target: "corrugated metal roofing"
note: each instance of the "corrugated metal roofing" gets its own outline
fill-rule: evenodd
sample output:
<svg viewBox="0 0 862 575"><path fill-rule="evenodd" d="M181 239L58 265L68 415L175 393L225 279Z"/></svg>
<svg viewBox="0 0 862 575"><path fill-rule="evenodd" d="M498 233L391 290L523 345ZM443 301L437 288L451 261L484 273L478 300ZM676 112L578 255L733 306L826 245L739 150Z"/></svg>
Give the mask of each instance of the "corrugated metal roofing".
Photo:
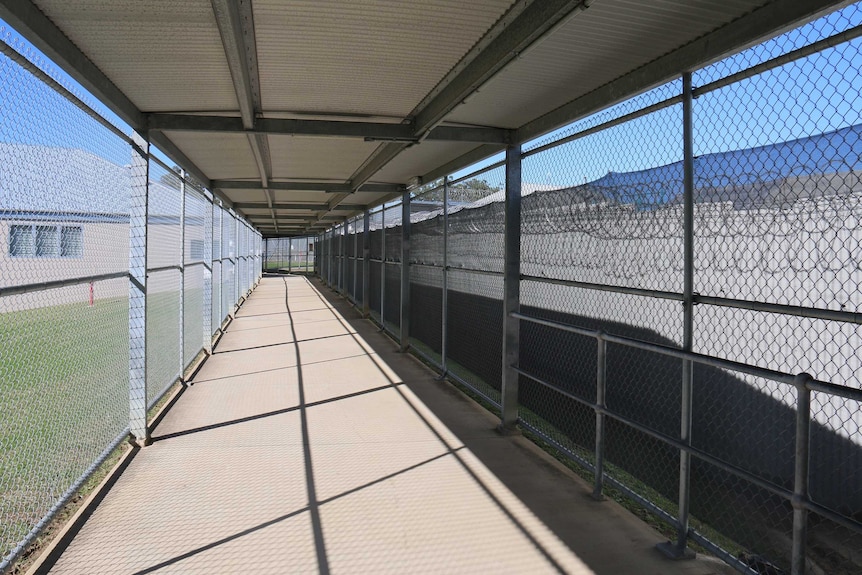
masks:
<svg viewBox="0 0 862 575"><path fill-rule="evenodd" d="M406 116L464 54L472 47L511 4L512 0L427 0L420 2L309 0L286 3L279 0L254 0L254 15L264 110L311 111Z"/></svg>
<svg viewBox="0 0 862 575"><path fill-rule="evenodd" d="M212 179L260 179L259 173L249 145L247 136L243 134L219 134L195 132L169 132L168 136Z"/></svg>
<svg viewBox="0 0 862 575"><path fill-rule="evenodd" d="M143 2L139 0L38 0L38 7L54 22L60 24L63 32L143 111L207 111L236 110L238 105L212 9L210 0L174 0L158 2Z"/></svg>
<svg viewBox="0 0 862 575"><path fill-rule="evenodd" d="M515 128L669 52L680 44L681 37L696 38L767 2L760 0L691 0L683 2L668 0L645 2L634 0L601 0L586 10L577 13L555 33L532 47L454 111L447 119L452 121L509 128Z"/></svg>
<svg viewBox="0 0 862 575"><path fill-rule="evenodd" d="M330 137L316 137L280 136L270 135L269 144L273 165L272 177L278 179L320 179L325 174L326 179L347 180L354 171L379 144L358 139L342 139Z"/></svg>

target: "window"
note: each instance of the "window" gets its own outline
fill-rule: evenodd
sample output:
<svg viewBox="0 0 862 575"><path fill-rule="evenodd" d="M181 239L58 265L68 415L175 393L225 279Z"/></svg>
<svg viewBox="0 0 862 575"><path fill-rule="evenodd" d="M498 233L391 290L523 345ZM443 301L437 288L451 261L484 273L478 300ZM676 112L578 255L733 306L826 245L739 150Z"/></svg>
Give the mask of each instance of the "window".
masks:
<svg viewBox="0 0 862 575"><path fill-rule="evenodd" d="M67 257L74 258L83 256L83 228L79 226L33 225L11 225L9 235L9 254L13 257L35 257L46 258Z"/></svg>
<svg viewBox="0 0 862 575"><path fill-rule="evenodd" d="M13 257L33 257L35 252L33 241L33 233L32 226L28 225L10 225L9 248L9 254Z"/></svg>
<svg viewBox="0 0 862 575"><path fill-rule="evenodd" d="M57 257L59 254L59 239L58 228L55 226L35 226L35 237L36 242L35 249L36 257Z"/></svg>
<svg viewBox="0 0 862 575"><path fill-rule="evenodd" d="M73 227L72 226L61 227L60 257L83 257L83 228L78 226Z"/></svg>

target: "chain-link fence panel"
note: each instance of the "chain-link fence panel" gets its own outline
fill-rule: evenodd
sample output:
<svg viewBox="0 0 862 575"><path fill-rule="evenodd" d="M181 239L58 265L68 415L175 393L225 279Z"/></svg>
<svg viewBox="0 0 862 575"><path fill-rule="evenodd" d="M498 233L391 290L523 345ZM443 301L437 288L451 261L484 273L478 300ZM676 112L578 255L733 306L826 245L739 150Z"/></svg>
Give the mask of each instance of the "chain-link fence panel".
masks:
<svg viewBox="0 0 862 575"><path fill-rule="evenodd" d="M207 217L212 207L203 194L202 189L193 180L188 180L185 188L184 243L184 270L183 319L184 354L183 365L188 365L202 349L204 340L204 288L206 268L210 255L205 248L209 245L207 235L211 233L211 225Z"/></svg>
<svg viewBox="0 0 862 575"><path fill-rule="evenodd" d="M384 225L382 208L369 212L369 273L368 290L369 312L372 318L379 323L381 322L383 275L383 255L385 230Z"/></svg>
<svg viewBox="0 0 862 575"><path fill-rule="evenodd" d="M355 219L345 223L344 249L345 253L344 258L344 273L345 271L344 291L346 295L351 302L356 303L356 287L355 283L356 273L356 241L357 237L356 230L356 221Z"/></svg>
<svg viewBox="0 0 862 575"><path fill-rule="evenodd" d="M223 293L222 271L224 267L222 260L222 223L223 211L219 205L214 203L212 207L212 230L211 234L212 242L212 276L211 309L211 328L214 335L220 329L224 316L222 310L223 300L222 291Z"/></svg>
<svg viewBox="0 0 862 575"><path fill-rule="evenodd" d="M502 364L502 302L503 280L501 275L451 270L448 276L447 337L448 371L455 377L495 403L499 405Z"/></svg>
<svg viewBox="0 0 862 575"><path fill-rule="evenodd" d="M349 287L353 302L358 305L362 306L363 298L364 264L364 252L363 248L364 236L364 227L365 223L363 217L358 217L354 222L354 233L352 239L352 250L353 258L351 263L352 271L352 283Z"/></svg>
<svg viewBox="0 0 862 575"><path fill-rule="evenodd" d="M222 316L220 321L224 321L234 310L234 305L237 299L236 286L236 268L235 221L232 213L222 207L221 230L222 260L221 279L222 283L221 288L221 312Z"/></svg>
<svg viewBox="0 0 862 575"><path fill-rule="evenodd" d="M147 375L147 401L150 406L170 387L181 374L181 343L182 251L183 247L181 222L183 201L180 174L151 159L149 170L147 233Z"/></svg>
<svg viewBox="0 0 862 575"><path fill-rule="evenodd" d="M450 267L502 273L504 252L503 245L505 181L505 171L503 167L497 166L453 181L448 188L448 259Z"/></svg>
<svg viewBox="0 0 862 575"><path fill-rule="evenodd" d="M38 55L0 29L0 170L0 404L3 412L0 443L0 571L36 536L39 524L62 503L120 439L129 423L128 367L129 363L129 214L132 152L128 138L100 117L72 91L54 87L55 71Z"/></svg>
<svg viewBox="0 0 862 575"><path fill-rule="evenodd" d="M410 344L429 361L443 370L443 318L444 250L445 190L438 182L427 186L413 195L410 204L410 300L409 304L410 324Z"/></svg>

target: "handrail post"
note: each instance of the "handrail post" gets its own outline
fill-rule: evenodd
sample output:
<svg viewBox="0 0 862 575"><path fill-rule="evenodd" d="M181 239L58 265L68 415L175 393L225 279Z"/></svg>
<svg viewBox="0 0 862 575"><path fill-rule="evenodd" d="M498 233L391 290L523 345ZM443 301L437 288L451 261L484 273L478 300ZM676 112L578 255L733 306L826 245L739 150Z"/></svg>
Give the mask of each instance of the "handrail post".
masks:
<svg viewBox="0 0 862 575"><path fill-rule="evenodd" d="M410 236L411 194L410 190L405 190L402 195L401 255L400 318L400 352L406 352L409 347L410 319L410 298L411 294L410 285Z"/></svg>
<svg viewBox="0 0 862 575"><path fill-rule="evenodd" d="M133 132L131 159L129 253L129 420L130 432L139 446L149 445L151 441L147 417L147 320L146 316L147 256L147 238L149 163L149 140Z"/></svg>
<svg viewBox="0 0 862 575"><path fill-rule="evenodd" d="M518 418L518 392L519 374L511 366L519 364L519 321L510 314L519 311L520 291L521 176L521 149L519 145L511 145L506 150L504 254L503 325L502 375L501 396L501 419L500 430L504 432L514 431Z"/></svg>
<svg viewBox="0 0 862 575"><path fill-rule="evenodd" d="M796 427L794 491L792 500L793 514L791 575L805 575L806 569L807 519L808 514L805 504L808 500L810 452L811 392L808 386L813 377L805 372L797 375L794 382L797 392L797 412Z"/></svg>
<svg viewBox="0 0 862 575"><path fill-rule="evenodd" d="M596 387L596 413L594 486L592 497L598 501L604 500L603 491L603 473L605 430L605 420L606 372L607 342L602 332L597 335L597 364Z"/></svg>

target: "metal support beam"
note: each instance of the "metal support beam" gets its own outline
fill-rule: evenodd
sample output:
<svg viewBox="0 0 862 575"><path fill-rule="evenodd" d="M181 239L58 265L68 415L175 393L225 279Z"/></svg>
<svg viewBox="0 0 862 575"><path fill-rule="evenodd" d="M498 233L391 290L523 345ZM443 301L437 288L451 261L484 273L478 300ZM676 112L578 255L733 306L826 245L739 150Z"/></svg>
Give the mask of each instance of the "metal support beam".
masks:
<svg viewBox="0 0 862 575"><path fill-rule="evenodd" d="M382 327L385 327L385 318L386 270L386 226L385 217L386 211L385 204L381 210L381 255L380 306L380 323Z"/></svg>
<svg viewBox="0 0 862 575"><path fill-rule="evenodd" d="M574 10L586 8L587 2L580 0L543 0L537 1L516 4L510 11L518 11L517 15L508 22L509 13L502 18L505 27L467 64L428 102L414 114L416 132L421 134L437 124L453 109L517 57L534 42L566 19Z"/></svg>
<svg viewBox="0 0 862 575"><path fill-rule="evenodd" d="M185 245L186 186L186 173L181 170L180 175L180 215L179 219L180 237L180 252L179 271L180 275L179 296L179 366L178 364L180 382L184 384L185 356L185 259L186 254Z"/></svg>
<svg viewBox="0 0 862 575"><path fill-rule="evenodd" d="M319 203L291 203L273 203L271 208L277 211L288 210L318 211L323 210L327 210L327 204ZM233 208L242 210L259 209L267 209L271 207L267 204L244 202L238 202L233 204ZM363 211L368 207L363 204L343 204L329 211ZM252 218L256 216L245 216L248 218Z"/></svg>
<svg viewBox="0 0 862 575"><path fill-rule="evenodd" d="M445 376L448 371L448 272L448 245L449 227L448 223L449 207L449 177L445 175L443 183L443 246L442 293L441 342L441 376Z"/></svg>
<svg viewBox="0 0 862 575"><path fill-rule="evenodd" d="M149 142L134 133L131 151L131 182L129 246L129 425L131 433L140 446L150 444L150 432L147 420L147 324L146 319L147 251L148 186L149 176Z"/></svg>
<svg viewBox="0 0 862 575"><path fill-rule="evenodd" d="M521 186L521 146L511 146L506 150L504 256L503 323L503 336L501 406L501 430L505 432L513 431L518 419L518 389L519 375L513 367L519 365L519 320L511 315L519 312L520 292Z"/></svg>
<svg viewBox="0 0 862 575"><path fill-rule="evenodd" d="M363 297L362 300L362 317L367 318L369 314L370 301L369 292L370 258L370 212L366 209L363 216L362 254L363 256L362 267L363 271L362 290Z"/></svg>
<svg viewBox="0 0 862 575"><path fill-rule="evenodd" d="M339 273L340 276L339 280L340 291L343 296L347 297L347 264L348 260L347 255L347 234L349 226L347 221L341 224L340 253L341 257Z"/></svg>
<svg viewBox="0 0 862 575"><path fill-rule="evenodd" d="M213 203L204 205L204 243L203 248L204 252L203 259L209 264L204 266L203 275L202 343L207 356L212 354L212 342L213 328L212 324L213 294L213 267L215 263L213 259L213 213L217 206Z"/></svg>
<svg viewBox="0 0 862 575"><path fill-rule="evenodd" d="M411 196L409 191L403 191L402 203L401 242L401 255L400 318L400 352L406 352L409 347L410 321L410 298L411 294L410 285L410 232Z"/></svg>
<svg viewBox="0 0 862 575"><path fill-rule="evenodd" d="M596 386L596 401L595 418L596 424L595 443L594 489L591 497L598 501L604 500L603 490L604 472L605 418L605 406L607 371L607 342L604 338L604 334L600 333L597 338L597 363Z"/></svg>
<svg viewBox="0 0 862 575"><path fill-rule="evenodd" d="M352 291L352 299L355 304L357 304L356 297L357 289L358 245L358 239L359 235L356 229L356 224L358 221L358 217L353 220L354 224L353 245L352 254L353 252L352 265L352 278L353 282Z"/></svg>
<svg viewBox="0 0 862 575"><path fill-rule="evenodd" d="M797 411L796 426L794 490L792 502L793 514L791 565L791 575L806 575L806 566L807 524L808 512L805 506L809 501L810 430L811 420L811 391L808 386L813 377L806 373L801 373L795 379L795 384L797 395Z"/></svg>
<svg viewBox="0 0 862 575"><path fill-rule="evenodd" d="M694 244L694 170L692 108L692 76L689 71L682 75L683 107L683 164L684 204L683 215L684 251L683 274L683 334L682 349L689 352L693 349L693 318ZM676 544L663 543L658 546L663 553L675 559L695 557L695 553L687 547L689 524L691 460L690 451L680 451L680 459L678 501L678 525ZM693 376L693 361L684 358L682 365L680 441L687 446L691 445Z"/></svg>
<svg viewBox="0 0 862 575"><path fill-rule="evenodd" d="M385 123L320 120L263 118L254 118L250 126L246 125L245 119L241 117L155 113L147 115L147 125L150 130L189 132L242 133L260 135L282 135L351 138L360 138L369 141L389 141L418 142L419 138L416 134L412 123ZM506 129L490 127L440 126L430 131L425 139L437 141L487 143L504 145L509 142L511 133Z"/></svg>
<svg viewBox="0 0 862 575"><path fill-rule="evenodd" d="M304 191L316 191L347 194L357 191L377 193L399 193L404 189L400 184L382 183L365 183L357 187L345 183L320 181L271 181L267 182L267 188L273 190ZM230 189L255 190L265 189L263 183L259 180L212 180L212 187L224 190Z"/></svg>

